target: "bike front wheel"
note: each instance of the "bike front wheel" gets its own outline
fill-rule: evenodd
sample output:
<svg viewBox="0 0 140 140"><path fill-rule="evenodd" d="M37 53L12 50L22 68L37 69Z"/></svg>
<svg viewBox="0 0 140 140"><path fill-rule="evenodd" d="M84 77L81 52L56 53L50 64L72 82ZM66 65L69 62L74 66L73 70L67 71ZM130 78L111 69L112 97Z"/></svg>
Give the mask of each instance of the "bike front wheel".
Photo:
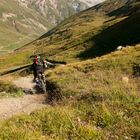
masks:
<svg viewBox="0 0 140 140"><path fill-rule="evenodd" d="M47 93L46 86L45 82L42 80L41 81L42 89L44 93Z"/></svg>

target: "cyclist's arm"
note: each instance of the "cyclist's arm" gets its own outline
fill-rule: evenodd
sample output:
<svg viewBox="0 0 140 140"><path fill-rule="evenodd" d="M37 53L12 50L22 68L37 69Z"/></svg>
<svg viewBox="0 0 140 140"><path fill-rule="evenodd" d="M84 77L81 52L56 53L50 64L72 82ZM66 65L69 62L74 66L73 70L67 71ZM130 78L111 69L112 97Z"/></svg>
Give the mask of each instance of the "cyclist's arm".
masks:
<svg viewBox="0 0 140 140"><path fill-rule="evenodd" d="M49 62L46 62L47 65L53 66L55 65Z"/></svg>

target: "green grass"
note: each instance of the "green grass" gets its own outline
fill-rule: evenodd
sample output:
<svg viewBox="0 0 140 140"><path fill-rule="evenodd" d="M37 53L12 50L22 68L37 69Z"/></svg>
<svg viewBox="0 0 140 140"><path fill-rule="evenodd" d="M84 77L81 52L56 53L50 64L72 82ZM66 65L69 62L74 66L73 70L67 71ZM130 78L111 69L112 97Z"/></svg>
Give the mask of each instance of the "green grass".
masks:
<svg viewBox="0 0 140 140"><path fill-rule="evenodd" d="M139 90L139 77L134 76L133 67L135 63L139 65L140 51L140 47L138 44L137 46L123 49L122 51L118 51L102 57L81 62L74 63L63 67L58 67L53 70L50 70L46 72L47 80L56 84L61 90L63 96L63 100L57 103L42 110L35 112L30 115L26 115L16 116L8 120L1 123L0 128L0 139L19 139L23 140L28 139L72 139L76 140L81 139L85 139L89 140L96 139L118 139L122 140L127 139L134 139L138 140L140 137L140 124L139 122L140 118L139 105L140 101ZM128 77L129 79L128 84L122 77Z"/></svg>
<svg viewBox="0 0 140 140"><path fill-rule="evenodd" d="M94 36L88 39L90 40L86 41L87 46L91 46L86 50L78 55L78 57L80 57L82 59L92 58L104 55L105 54L109 53L113 51L119 46L121 45L125 47L125 46L130 45L136 44L140 42L139 36L140 32L139 33L140 29L139 24L140 24L139 20L138 20L140 16L140 12L139 14L136 14L131 17L131 16L116 24L114 24L108 27L103 27L104 29L99 34L95 35L92 35ZM88 37L90 36L88 35L87 35ZM105 24L104 26L106 26Z"/></svg>
<svg viewBox="0 0 140 140"><path fill-rule="evenodd" d="M15 67L27 64L31 62L30 56L33 55L34 50L37 50L37 53L41 53L45 58L56 60L66 61L70 63L65 66L56 67L55 69L46 70L46 75L47 79L50 83L47 88L52 88L53 94L55 94L50 103L53 105L39 111L31 113L31 115L24 114L19 116L15 116L10 119L0 123L0 139L4 140L11 139L19 140L34 139L46 139L55 140L64 139L68 140L70 139L74 140L85 139L90 140L94 139L100 140L113 139L118 140L132 139L136 140L140 139L140 112L139 108L140 102L140 82L139 84L140 76L140 47L138 35L139 33L139 13L135 15L127 17L108 17L101 14L97 15L93 14L94 9L91 8L62 22L63 23L49 32L36 41L14 52L13 54L2 57L0 63L1 71L11 67ZM118 45L123 45L127 46L120 51L112 52ZM61 93L64 99L56 102L55 96ZM132 43L130 37L134 37ZM99 50L93 52L93 48ZM49 91L49 97L52 95ZM124 40L124 44L120 44ZM98 52L101 52L100 56Z"/></svg>
<svg viewBox="0 0 140 140"><path fill-rule="evenodd" d="M93 20L85 22L83 20L83 24L80 25L80 18L76 20L77 24L75 27L71 21L68 25L68 23L63 26L62 27L63 23L58 26L54 33L40 40L35 41L32 43L16 51L10 55L5 56L0 58L4 60L0 62L0 68L3 69L7 67L11 67L11 65L18 66L19 66L19 61L20 61L21 64L28 64L29 62L30 56L34 55L34 53L43 54L44 58L48 58L54 60L64 61L71 62L79 61L80 57L78 58L77 56L88 48L90 47L90 43L88 43L91 38L101 32L103 23L105 21L109 19L104 19L106 18L102 16L100 17L94 17ZM124 18L121 18L114 21L114 23L107 24L107 26L111 26L110 25L118 22ZM20 57L18 62L16 58L19 56L23 56L21 58L21 61ZM72 20L73 18L75 19L77 17L73 17ZM11 64L9 62L12 60Z"/></svg>
<svg viewBox="0 0 140 140"><path fill-rule="evenodd" d="M30 117L26 115L24 115L18 118L14 118L10 120L9 121L9 122L4 125L6 125L5 129L3 129L1 135L0 133L0 138L7 139L13 138L14 139L60 139L86 139L87 136L91 138L92 139L98 137L100 137L99 133L96 129L89 125L86 125L78 124L78 122L75 117L78 116L79 113L77 111L73 110L66 110L62 107L60 111L60 109L56 107L57 108L50 108L47 110L42 110L38 112L32 114ZM9 124L11 127L11 123L14 124L14 129L10 127L9 128ZM24 126L23 128L19 126ZM16 124L13 123L16 122Z"/></svg>
<svg viewBox="0 0 140 140"><path fill-rule="evenodd" d="M19 66L19 64L28 64L30 60L30 56L34 55L34 53L43 54L44 58L48 58L54 60L65 61L70 63L82 60L96 57L104 55L113 51L118 47L116 46L122 45L124 46L131 45L139 43L139 40L138 35L140 30L139 29L139 13L134 16L117 18L112 20L110 20L110 18L103 16L97 17L95 16L92 20L79 22L81 21L81 17L74 19L77 17L72 17L71 20L75 20L76 26L75 24L74 26L72 22L69 23L65 21L57 27L52 30L52 34L50 33L49 32L40 39L16 51L11 55L6 55L4 61L0 62L0 65L1 69L12 66L12 65L17 66ZM22 56L20 60L20 58L16 59L18 56ZM12 62L11 61L12 58Z"/></svg>
<svg viewBox="0 0 140 140"><path fill-rule="evenodd" d="M0 92L0 98L9 98L14 97L14 98L18 97L22 97L26 95L25 94L22 90L18 90L20 91L15 92L17 91L11 92L7 92L3 91L5 92Z"/></svg>
<svg viewBox="0 0 140 140"><path fill-rule="evenodd" d="M26 95L25 94L22 90L23 89L18 88L11 83L9 82L0 81L0 98L11 97L18 97Z"/></svg>

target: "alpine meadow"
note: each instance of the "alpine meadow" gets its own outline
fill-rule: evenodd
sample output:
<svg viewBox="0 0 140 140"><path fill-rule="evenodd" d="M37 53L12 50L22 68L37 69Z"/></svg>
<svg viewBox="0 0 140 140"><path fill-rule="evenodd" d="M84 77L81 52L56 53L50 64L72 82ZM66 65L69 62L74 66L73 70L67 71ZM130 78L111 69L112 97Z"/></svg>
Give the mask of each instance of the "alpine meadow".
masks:
<svg viewBox="0 0 140 140"><path fill-rule="evenodd" d="M0 3L0 11L4 14L0 15L4 18L0 19L0 43L2 52L0 58L0 140L140 140L140 0L84 0L58 0L57 2L54 0L30 0L30 2L26 0L21 1L19 0L3 0ZM36 88L37 84L34 80L32 67L33 60L36 60L37 56L48 62L48 66L44 73L45 75L45 88L47 93L44 94ZM20 11L17 7L20 1L20 7ZM7 9L7 14L2 11ZM5 6L7 2L11 6ZM80 6L79 12L77 10L78 6ZM45 3L45 7L41 5Z"/></svg>

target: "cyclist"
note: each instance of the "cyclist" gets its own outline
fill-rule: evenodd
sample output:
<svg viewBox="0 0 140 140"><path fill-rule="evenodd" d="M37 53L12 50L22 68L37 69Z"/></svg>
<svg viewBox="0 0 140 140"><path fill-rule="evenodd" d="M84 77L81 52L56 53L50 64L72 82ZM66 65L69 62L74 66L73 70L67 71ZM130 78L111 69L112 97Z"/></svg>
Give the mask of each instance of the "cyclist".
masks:
<svg viewBox="0 0 140 140"><path fill-rule="evenodd" d="M37 82L38 82L38 74L40 73L44 75L44 77L45 77L44 73L46 69L48 66L49 65L53 66L55 65L51 63L46 61L47 60L40 59L42 58L38 55L36 55L33 61L32 67L34 76L34 81Z"/></svg>
<svg viewBox="0 0 140 140"><path fill-rule="evenodd" d="M40 73L44 74L45 70L47 67L47 65L45 61L43 61L39 55L36 55L33 61L32 68L33 68L34 80L36 83L38 79L38 74Z"/></svg>

